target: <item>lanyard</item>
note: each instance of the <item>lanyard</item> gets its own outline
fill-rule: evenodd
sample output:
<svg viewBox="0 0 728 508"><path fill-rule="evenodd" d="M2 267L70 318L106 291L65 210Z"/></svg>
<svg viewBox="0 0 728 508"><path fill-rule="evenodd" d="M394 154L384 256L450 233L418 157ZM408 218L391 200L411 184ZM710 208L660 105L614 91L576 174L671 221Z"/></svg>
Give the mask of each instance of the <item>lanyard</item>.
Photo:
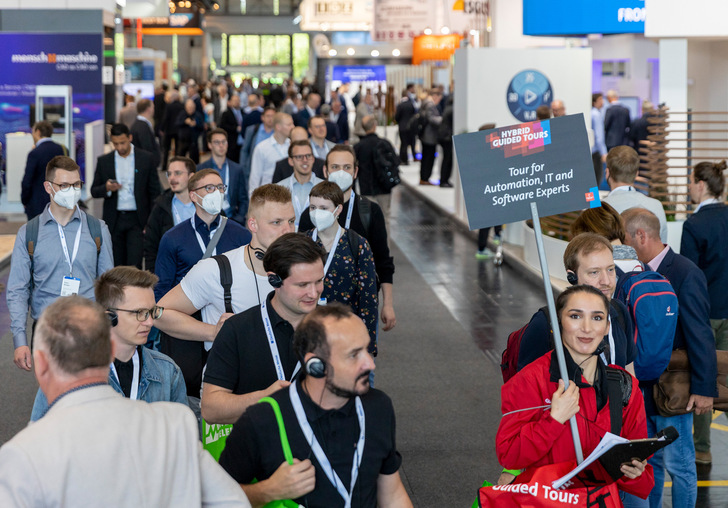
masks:
<svg viewBox="0 0 728 508"><path fill-rule="evenodd" d="M616 353L615 346L612 329L614 328L611 324L611 317L609 317L610 325L608 336L609 343L610 349L610 358L611 362L607 361L605 354L603 353L600 355L605 365L616 364L616 357L615 359Z"/></svg>
<svg viewBox="0 0 728 508"><path fill-rule="evenodd" d="M198 231L196 229L194 220L196 215L193 215L190 220L192 226L196 236L199 245L202 251L203 255L204 255L206 251L206 247L202 238ZM217 230L217 228L210 231L208 240L211 239ZM216 246L212 253L213 256L216 255Z"/></svg>
<svg viewBox="0 0 728 508"><path fill-rule="evenodd" d="M132 358L133 368L132 380L130 390L130 399L137 400L138 396L138 390L140 379L140 370L138 350L135 348L134 354ZM120 385L121 385L119 377L114 364L112 361L111 368L113 373Z"/></svg>
<svg viewBox="0 0 728 508"><path fill-rule="evenodd" d="M226 188L224 195L224 201L227 202L229 201L229 192L230 188L229 184L230 174L229 164L226 158L225 161L221 168L218 170L221 175L224 171L225 178L224 179L225 188ZM222 206L226 209L229 208L229 204L227 207L224 202Z"/></svg>
<svg viewBox="0 0 728 508"><path fill-rule="evenodd" d="M338 475L331 465L316 437L307 419L294 381L289 388L290 399L300 427L316 458L327 477L331 483L337 490L345 502L345 508L351 508L352 495L357 479L362 459L365 440L365 416L362 403L359 395L355 399L355 403L360 432L352 462L351 480L348 492L344 486Z"/></svg>
<svg viewBox="0 0 728 508"><path fill-rule="evenodd" d="M303 212L309 205L310 200L307 196L306 202L302 206L298 197L294 192L293 185L294 185L295 175L294 175L289 183L289 189L291 193L293 200L294 209L297 220L297 222Z"/></svg>
<svg viewBox="0 0 728 508"><path fill-rule="evenodd" d="M261 316L267 338L278 380L285 381L286 379L276 341L269 316L266 306L266 301L260 304L261 312ZM295 377L300 367L300 362L297 362L292 375L291 380Z"/></svg>
<svg viewBox="0 0 728 508"><path fill-rule="evenodd" d="M175 225L179 224L182 220L181 216L175 205L174 200L172 202L172 210L174 215L175 221L174 220Z"/></svg>
<svg viewBox="0 0 728 508"><path fill-rule="evenodd" d="M76 233L74 241L74 245L72 257L69 254L68 248L66 242L64 228L56 221L60 238L65 259L69 266L69 273L72 277L73 273L73 263L76 259L80 244L82 224L82 221L79 222L79 227ZM49 213L51 213L51 217L55 220L55 219L49 209Z"/></svg>
<svg viewBox="0 0 728 508"><path fill-rule="evenodd" d="M339 226L331 249L328 255L326 263L324 269L325 277L328 272L328 270L331 264L341 236L343 229ZM314 229L312 236L312 238L315 242L317 239L317 229Z"/></svg>
<svg viewBox="0 0 728 508"><path fill-rule="evenodd" d="M345 226L346 229L350 229L350 225L353 211L353 207L355 198L355 194L353 190L354 189L352 189L348 207L347 215L346 219Z"/></svg>

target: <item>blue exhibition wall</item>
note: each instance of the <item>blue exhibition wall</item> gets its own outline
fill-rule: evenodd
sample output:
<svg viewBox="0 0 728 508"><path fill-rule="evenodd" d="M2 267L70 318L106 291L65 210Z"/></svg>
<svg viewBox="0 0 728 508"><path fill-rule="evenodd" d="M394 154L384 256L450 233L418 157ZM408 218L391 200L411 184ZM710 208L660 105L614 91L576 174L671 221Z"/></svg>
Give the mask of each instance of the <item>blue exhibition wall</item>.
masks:
<svg viewBox="0 0 728 508"><path fill-rule="evenodd" d="M31 109L35 104L35 90L37 85L71 85L73 93L73 126L76 148L76 158L81 168L82 179L85 174L84 139L84 124L104 118L103 88L102 84L103 42L101 34L0 33L0 140L5 148L5 136L12 132L30 132L34 119Z"/></svg>
<svg viewBox="0 0 728 508"><path fill-rule="evenodd" d="M574 35L597 34L639 33L644 33L645 7L645 0L523 0L523 35Z"/></svg>

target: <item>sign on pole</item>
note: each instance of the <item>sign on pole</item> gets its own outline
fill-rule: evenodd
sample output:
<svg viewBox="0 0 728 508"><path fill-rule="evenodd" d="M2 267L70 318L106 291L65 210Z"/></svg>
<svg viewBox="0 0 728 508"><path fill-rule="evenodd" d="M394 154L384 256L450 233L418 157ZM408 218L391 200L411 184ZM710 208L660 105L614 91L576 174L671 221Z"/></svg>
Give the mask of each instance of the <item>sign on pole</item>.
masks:
<svg viewBox="0 0 728 508"><path fill-rule="evenodd" d="M539 215L550 215L601 206L583 116L572 115L543 121L526 123L502 128L459 135L453 138L471 230L532 218L551 323L558 323L540 225ZM568 389L569 381L559 327L553 325L554 343L561 377ZM570 421L577 462L582 463L583 457L575 415Z"/></svg>
<svg viewBox="0 0 728 508"><path fill-rule="evenodd" d="M542 217L592 207L601 207L583 115L579 114L526 123L490 130L458 135L453 138L468 216L470 230L520 221L531 217L530 203L535 202Z"/></svg>

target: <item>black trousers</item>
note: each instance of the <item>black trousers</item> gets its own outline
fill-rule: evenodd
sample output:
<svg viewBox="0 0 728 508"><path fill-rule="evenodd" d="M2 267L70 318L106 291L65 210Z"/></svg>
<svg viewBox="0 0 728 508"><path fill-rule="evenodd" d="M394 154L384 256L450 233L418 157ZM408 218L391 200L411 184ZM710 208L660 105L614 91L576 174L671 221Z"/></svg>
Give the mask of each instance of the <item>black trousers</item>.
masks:
<svg viewBox="0 0 728 508"><path fill-rule="evenodd" d="M202 384L202 373L209 353L204 347L204 342L182 340L175 338L160 331L160 352L164 353L174 360L182 371L186 386L188 396L199 398ZM200 321L202 321L201 312L199 311L191 316Z"/></svg>
<svg viewBox="0 0 728 508"><path fill-rule="evenodd" d="M420 173L420 177L421 181L428 181L432 173L433 168L434 164L437 145L423 144L422 145L422 153Z"/></svg>
<svg viewBox="0 0 728 508"><path fill-rule="evenodd" d="M162 145L162 165L161 170L166 172L169 158L169 154L172 145L172 141L175 140L175 147L178 143L176 135L168 135L163 136Z"/></svg>
<svg viewBox="0 0 728 508"><path fill-rule="evenodd" d="M410 150L414 161L415 157L415 148L416 136L407 130L399 130L400 143L400 160L403 165L407 165L409 161L408 158L408 147Z"/></svg>
<svg viewBox="0 0 728 508"><path fill-rule="evenodd" d="M440 184L446 183L450 183L449 180L452 173L453 157L453 153L452 140L450 139L440 145L442 149L443 156L442 157L440 172Z"/></svg>
<svg viewBox="0 0 728 508"><path fill-rule="evenodd" d="M111 234L113 246L114 265L119 266L123 265L134 266L141 269L143 246L143 230L137 211L117 211L117 219Z"/></svg>
<svg viewBox="0 0 728 508"><path fill-rule="evenodd" d="M183 138L181 137L177 139L178 144L176 148L176 155L181 156L187 156L197 164L199 164L200 157L199 155L198 136L191 139L189 138Z"/></svg>
<svg viewBox="0 0 728 508"><path fill-rule="evenodd" d="M593 164L596 180L597 186L599 186L602 180L603 166L601 154L598 152L593 152L592 157Z"/></svg>

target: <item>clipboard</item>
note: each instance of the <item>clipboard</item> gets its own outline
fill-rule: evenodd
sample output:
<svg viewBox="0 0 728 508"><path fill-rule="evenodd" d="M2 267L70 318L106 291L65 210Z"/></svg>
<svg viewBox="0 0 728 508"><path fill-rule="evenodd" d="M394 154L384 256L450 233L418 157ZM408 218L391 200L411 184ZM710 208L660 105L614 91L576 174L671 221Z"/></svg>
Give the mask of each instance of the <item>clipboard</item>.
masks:
<svg viewBox="0 0 728 508"><path fill-rule="evenodd" d="M655 452L672 443L673 441L668 439L657 437L630 441L625 443L615 445L606 452L598 459L600 463L613 480L619 480L623 475L620 468L623 463L631 463L632 459L637 459L642 461L654 454Z"/></svg>

